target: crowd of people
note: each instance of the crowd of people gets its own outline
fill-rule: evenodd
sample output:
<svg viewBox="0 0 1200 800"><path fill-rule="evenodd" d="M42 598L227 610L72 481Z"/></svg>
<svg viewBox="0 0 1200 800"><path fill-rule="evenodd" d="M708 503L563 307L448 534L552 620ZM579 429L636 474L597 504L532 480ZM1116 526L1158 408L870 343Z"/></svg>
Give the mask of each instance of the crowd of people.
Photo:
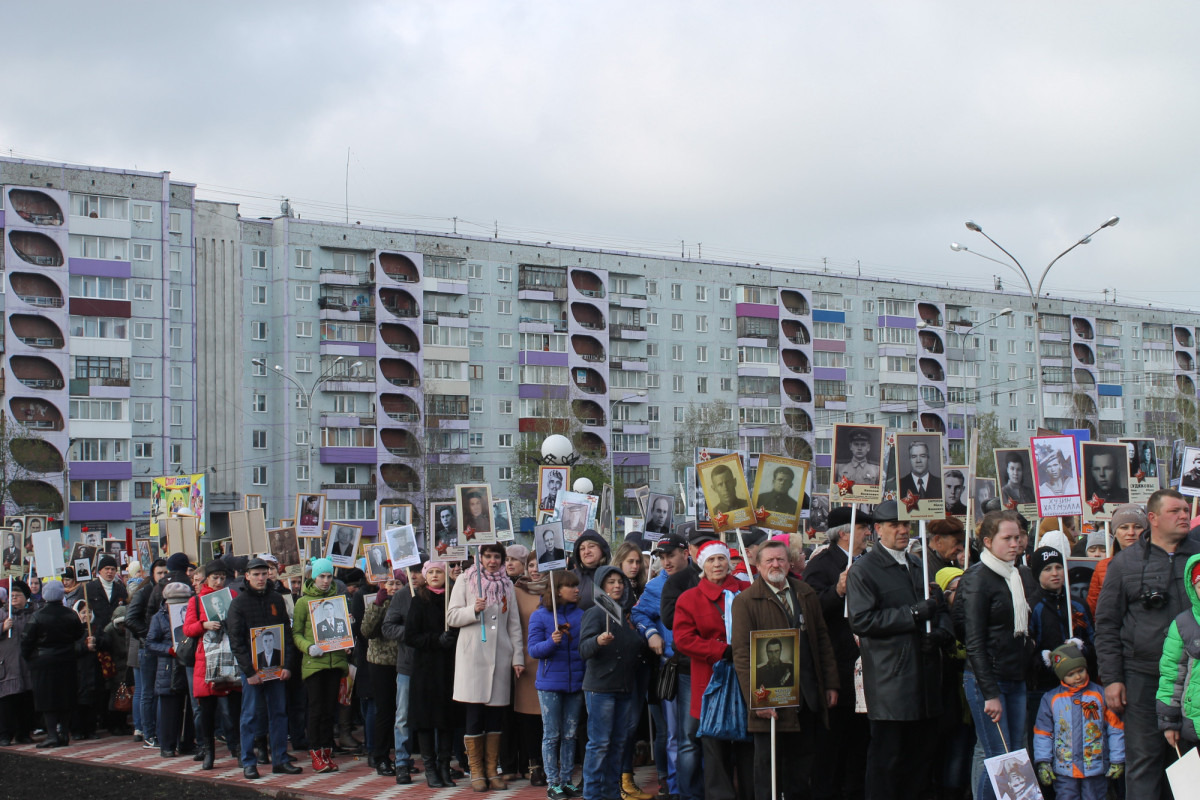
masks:
<svg viewBox="0 0 1200 800"><path fill-rule="evenodd" d="M829 512L827 539L811 550L795 535L744 530L733 547L690 521L648 544L636 534L616 548L592 529L577 537L567 570L540 572L537 556L522 545L483 544L466 564L427 558L381 583L317 557L300 577L282 578L271 556L227 556L199 566L180 554L120 573L112 556L100 557L92 580L78 584L70 568L56 580L11 580L0 611L0 745L24 743L50 749L101 735L126 736L166 758L192 755L207 771L226 751L252 780L267 766L273 773L334 772L346 754L363 755L380 776L441 789L466 781L477 792L505 790L516 780L546 787L548 800L652 800L634 780L634 766L653 762L659 796L668 800L771 800L771 786L787 799L996 798L984 761L1025 748L1047 797L1150 800L1171 796L1163 773L1171 758L1196 742L1200 687L1195 674L1200 638L1200 542L1185 498L1168 488L1141 506L1123 505L1111 521L1113 555L1096 563L1088 586L1071 585L1069 556L1086 554L1091 543L1059 520L1030 521L996 502L970 536L956 518L931 521L923 543L891 500L853 515L847 506ZM778 639L768 644L765 673L797 685L795 705L746 711L738 735L715 734L707 721L716 684L733 674L747 709L752 706L752 632L798 630L786 662ZM353 648L329 649L320 626L336 637L334 616L309 617L331 599L347 604ZM1016 773L1007 777L1001 800L1036 796ZM228 588L233 601L225 609L204 600Z"/></svg>

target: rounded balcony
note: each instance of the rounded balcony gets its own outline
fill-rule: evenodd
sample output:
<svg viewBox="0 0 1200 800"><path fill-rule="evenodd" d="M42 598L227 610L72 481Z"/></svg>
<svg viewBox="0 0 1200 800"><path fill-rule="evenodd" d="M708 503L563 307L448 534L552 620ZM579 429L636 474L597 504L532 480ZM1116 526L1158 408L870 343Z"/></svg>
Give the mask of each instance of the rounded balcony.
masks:
<svg viewBox="0 0 1200 800"><path fill-rule="evenodd" d="M412 260L407 256L399 253L381 252L379 256L379 263L383 273L394 281L402 283L419 283L421 278L420 271Z"/></svg>
<svg viewBox="0 0 1200 800"><path fill-rule="evenodd" d="M41 191L29 189L13 189L9 194L10 203L14 211L28 223L36 225L61 226L64 221L64 216L58 204L52 197Z"/></svg>
<svg viewBox="0 0 1200 800"><path fill-rule="evenodd" d="M32 231L12 230L9 234L9 242L16 255L27 263L40 267L61 267L64 262L62 250L52 238L44 234Z"/></svg>
<svg viewBox="0 0 1200 800"><path fill-rule="evenodd" d="M390 488L396 491L413 493L420 491L420 478L416 471L409 466L401 463L386 463L379 466L381 480Z"/></svg>
<svg viewBox="0 0 1200 800"><path fill-rule="evenodd" d="M1092 397L1085 393L1077 393L1073 396L1074 412L1078 416L1083 416L1092 417L1097 415L1097 407L1095 402Z"/></svg>
<svg viewBox="0 0 1200 800"><path fill-rule="evenodd" d="M605 297L605 289L603 281L593 272L583 269L573 269L571 273L571 282L576 291L588 297L601 298Z"/></svg>
<svg viewBox="0 0 1200 800"><path fill-rule="evenodd" d="M574 384L577 389L587 394L596 395L601 395L605 393L607 389L605 380L596 370L589 368L572 369L572 379ZM579 373L583 373L581 381Z"/></svg>
<svg viewBox="0 0 1200 800"><path fill-rule="evenodd" d="M381 358L379 362L379 369L380 373L386 381L394 386L408 388L418 388L421 384L420 376L414 365L402 359L392 358Z"/></svg>
<svg viewBox="0 0 1200 800"><path fill-rule="evenodd" d="M1174 327L1174 335L1179 346L1184 347L1192 347L1193 337L1191 330L1185 327L1179 326Z"/></svg>
<svg viewBox="0 0 1200 800"><path fill-rule="evenodd" d="M782 389L791 402L806 404L812 402L812 393L808 384L802 380L793 378L785 378L782 382Z"/></svg>
<svg viewBox="0 0 1200 800"><path fill-rule="evenodd" d="M599 340L589 335L581 334L573 334L570 339L574 353L586 361L598 363L605 362L605 349Z"/></svg>
<svg viewBox="0 0 1200 800"><path fill-rule="evenodd" d="M593 427L601 427L606 425L606 416L603 407L597 402L590 400L574 400L572 404L572 411L576 419L583 425Z"/></svg>
<svg viewBox="0 0 1200 800"><path fill-rule="evenodd" d="M578 301L571 303L571 310L574 320L580 327L590 330L604 330L606 326L603 315L599 308L588 303Z"/></svg>
<svg viewBox="0 0 1200 800"><path fill-rule="evenodd" d="M19 505L26 513L61 514L63 510L63 499L59 491L52 485L43 481L34 479L20 479L11 481L8 488L12 497L16 499Z"/></svg>
<svg viewBox="0 0 1200 800"><path fill-rule="evenodd" d="M392 323L384 323L379 326L380 339L395 352L404 353L420 353L420 341L418 335L411 329L403 325Z"/></svg>
<svg viewBox="0 0 1200 800"><path fill-rule="evenodd" d="M924 352L935 354L940 354L944 353L944 346L941 338L937 333L927 330L922 330L918 333L921 346Z"/></svg>
<svg viewBox="0 0 1200 800"><path fill-rule="evenodd" d="M1185 375L1177 375L1176 380L1177 390L1185 396L1192 397L1196 397L1196 391L1195 382L1189 377Z"/></svg>
<svg viewBox="0 0 1200 800"><path fill-rule="evenodd" d="M397 457L415 457L420 455L420 445L411 432L405 429L385 428L380 431L380 440L390 454Z"/></svg>
<svg viewBox="0 0 1200 800"><path fill-rule="evenodd" d="M917 306L918 315L925 324L934 327L942 327L942 315L938 306L934 304L925 302L920 302Z"/></svg>
<svg viewBox="0 0 1200 800"><path fill-rule="evenodd" d="M923 386L920 393L921 401L928 407L938 409L944 408L946 404L945 400L945 396L939 388L934 386Z"/></svg>
<svg viewBox="0 0 1200 800"><path fill-rule="evenodd" d="M785 423L793 430L804 432L811 432L813 429L813 423L811 415L806 410L795 408L786 408L783 413Z"/></svg>
<svg viewBox="0 0 1200 800"><path fill-rule="evenodd" d="M12 293L28 305L39 308L61 308L64 304L62 291L56 282L47 276L23 272L11 272L8 277Z"/></svg>
<svg viewBox="0 0 1200 800"><path fill-rule="evenodd" d="M10 360L11 375L28 388L46 391L61 390L65 385L61 371L53 362L39 356L13 356Z"/></svg>
<svg viewBox="0 0 1200 800"><path fill-rule="evenodd" d="M928 412L920 413L920 421L922 429L927 432L940 433L946 433L946 428L945 423L941 416L935 413Z"/></svg>
<svg viewBox="0 0 1200 800"><path fill-rule="evenodd" d="M1194 361L1191 355L1185 351L1180 350L1175 352L1175 356L1179 369L1186 371L1192 371L1194 368Z"/></svg>
<svg viewBox="0 0 1200 800"><path fill-rule="evenodd" d="M387 417L394 422L405 424L414 424L421 422L421 411L416 401L405 395L393 393L385 393L380 396L380 406Z"/></svg>
<svg viewBox="0 0 1200 800"><path fill-rule="evenodd" d="M574 443L576 451L585 458L607 458L607 449L602 438L596 434L588 431L584 431L576 434L574 438Z"/></svg>
<svg viewBox="0 0 1200 800"><path fill-rule="evenodd" d="M1095 365L1095 357L1091 347L1082 343L1075 343L1072 348L1074 356L1077 362L1086 365Z"/></svg>
<svg viewBox="0 0 1200 800"><path fill-rule="evenodd" d="M796 320L785 319L781 321L781 330L784 338L796 345L807 345L811 343L811 339L810 332L804 324Z"/></svg>
<svg viewBox="0 0 1200 800"><path fill-rule="evenodd" d="M1087 318L1079 317L1072 318L1072 325L1076 338L1090 340L1094 338L1094 330L1092 324Z"/></svg>
<svg viewBox="0 0 1200 800"><path fill-rule="evenodd" d="M421 308L414 295L405 290L387 287L380 287L379 292L379 301L381 306L395 317L407 319L421 316Z"/></svg>
<svg viewBox="0 0 1200 800"><path fill-rule="evenodd" d="M15 397L10 401L9 406L14 421L28 429L50 431L62 431L64 427L64 418L60 411L52 402L39 398Z"/></svg>
<svg viewBox="0 0 1200 800"><path fill-rule="evenodd" d="M13 336L22 343L31 347L53 349L61 349L64 345L64 336L56 324L46 317L18 313L10 315L9 322Z"/></svg>
<svg viewBox="0 0 1200 800"><path fill-rule="evenodd" d="M64 471L64 460L61 454L53 444L42 439L28 438L13 438L10 444L10 450L14 461L18 466L31 472L40 473L60 473Z"/></svg>
<svg viewBox="0 0 1200 800"><path fill-rule="evenodd" d="M782 359L786 367L794 373L799 374L809 374L811 371L811 366L807 355L801 351L792 349L784 349L782 352Z"/></svg>
<svg viewBox="0 0 1200 800"><path fill-rule="evenodd" d="M937 360L930 358L919 358L918 365L921 373L927 381L940 383L945 381L945 374L941 365Z"/></svg>
<svg viewBox="0 0 1200 800"><path fill-rule="evenodd" d="M783 442L785 455L790 458L807 461L811 462L813 453L811 444L805 438L798 436L785 436Z"/></svg>
<svg viewBox="0 0 1200 800"><path fill-rule="evenodd" d="M1075 368L1073 372L1075 384L1080 386L1091 387L1095 387L1096 383L1095 377L1090 370L1079 368Z"/></svg>
<svg viewBox="0 0 1200 800"><path fill-rule="evenodd" d="M810 313L810 306L807 300L802 293L789 289L783 289L780 294L781 301L786 310L794 316L808 316Z"/></svg>

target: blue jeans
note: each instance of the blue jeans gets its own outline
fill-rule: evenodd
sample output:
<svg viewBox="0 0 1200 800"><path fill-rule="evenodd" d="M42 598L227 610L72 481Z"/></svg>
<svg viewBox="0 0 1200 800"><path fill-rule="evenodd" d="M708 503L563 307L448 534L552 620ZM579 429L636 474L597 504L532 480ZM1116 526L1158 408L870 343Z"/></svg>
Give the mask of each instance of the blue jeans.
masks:
<svg viewBox="0 0 1200 800"><path fill-rule="evenodd" d="M660 700L659 704L650 704L649 711L655 728L653 748L656 770L661 782L665 782L670 794L679 794L676 772L676 754L674 740L675 717L674 710L674 701Z"/></svg>
<svg viewBox="0 0 1200 800"><path fill-rule="evenodd" d="M673 734L676 750L676 773L679 793L682 800L704 800L704 790L701 751L698 736L699 720L690 714L691 690L691 673L678 675L677 684L677 695L674 702L676 723Z"/></svg>
<svg viewBox="0 0 1200 800"><path fill-rule="evenodd" d="M408 720L410 691L410 675L397 673L396 680L397 689L394 731L395 763L400 764L408 764L411 756L407 748L409 736Z"/></svg>
<svg viewBox="0 0 1200 800"><path fill-rule="evenodd" d="M364 724L364 748L367 753L373 753L374 737L374 729L376 713L376 704L373 698L360 698L360 709L363 716Z"/></svg>
<svg viewBox="0 0 1200 800"><path fill-rule="evenodd" d="M982 746L985 759L1023 748L1026 710L1026 687L1023 681L998 681L1002 713L998 722L994 723L984 712L985 698L979 688L973 671L964 671L964 692L971 712L979 742ZM976 788L975 800L996 800L986 771L984 771Z"/></svg>
<svg viewBox="0 0 1200 800"><path fill-rule="evenodd" d="M154 687L157 660L156 656L143 646L139 653L139 683L143 688L141 699L141 718L143 725L142 731L144 740L149 741L157 738L157 705Z"/></svg>
<svg viewBox="0 0 1200 800"><path fill-rule="evenodd" d="M543 766L550 786L561 786L570 782L573 773L577 732L584 700L582 692L537 691L541 708L543 728L542 749Z"/></svg>
<svg viewBox="0 0 1200 800"><path fill-rule="evenodd" d="M630 704L628 715L626 745L621 757L622 773L632 773L635 747L638 727L641 720L642 712L646 705L650 676L650 664L640 664L635 667L636 674L634 696Z"/></svg>
<svg viewBox="0 0 1200 800"><path fill-rule="evenodd" d="M588 740L585 752L583 776L583 795L585 800L603 800L620 797L621 756L627 735L627 718L632 700L632 693L589 692L584 692L588 714L587 725Z"/></svg>
<svg viewBox="0 0 1200 800"><path fill-rule="evenodd" d="M243 767L252 766L258 763L254 753L254 742L259 720L264 720L268 725L272 764L285 764L287 755L288 721L286 704L287 688L285 682L278 680L265 681L257 685L250 685L244 677L242 683L242 707L240 721L240 732Z"/></svg>

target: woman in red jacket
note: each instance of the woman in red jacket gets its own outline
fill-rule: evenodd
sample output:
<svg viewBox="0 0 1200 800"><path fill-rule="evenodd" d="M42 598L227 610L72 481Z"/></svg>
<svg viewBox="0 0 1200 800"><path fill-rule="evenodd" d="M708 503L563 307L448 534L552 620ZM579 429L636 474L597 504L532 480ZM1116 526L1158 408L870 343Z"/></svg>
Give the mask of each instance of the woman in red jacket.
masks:
<svg viewBox="0 0 1200 800"><path fill-rule="evenodd" d="M680 595L676 605L674 624L674 648L691 659L691 687L690 710L692 717L699 719L701 715L701 699L711 679L713 665L722 660L732 662L731 630L733 597L750 585L731 575L728 547L716 540L702 545L697 554L697 562L703 576L699 584ZM707 800L752 800L754 796L753 773L753 751L751 742L735 742L701 737Z"/></svg>
<svg viewBox="0 0 1200 800"><path fill-rule="evenodd" d="M196 757L203 761L202 770L212 770L215 757L215 715L219 706L224 716L223 722L231 757L240 758L241 749L238 740L240 713L240 683L211 683L206 681L205 639L221 635L223 621L210 620L202 600L205 596L224 589L227 576L227 566L218 558L208 563L204 570L204 580L195 596L188 601L183 628L184 635L190 637L204 637L197 643L191 689L199 707L196 734L199 750Z"/></svg>

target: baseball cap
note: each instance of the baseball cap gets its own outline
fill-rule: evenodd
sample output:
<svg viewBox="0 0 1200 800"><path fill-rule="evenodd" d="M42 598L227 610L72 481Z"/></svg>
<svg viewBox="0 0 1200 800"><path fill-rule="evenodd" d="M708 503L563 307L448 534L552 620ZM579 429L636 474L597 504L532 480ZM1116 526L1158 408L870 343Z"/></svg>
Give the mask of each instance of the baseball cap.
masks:
<svg viewBox="0 0 1200 800"><path fill-rule="evenodd" d="M686 549L688 541L678 534L671 534L659 540L655 545L652 554L659 554L668 552L677 549Z"/></svg>

